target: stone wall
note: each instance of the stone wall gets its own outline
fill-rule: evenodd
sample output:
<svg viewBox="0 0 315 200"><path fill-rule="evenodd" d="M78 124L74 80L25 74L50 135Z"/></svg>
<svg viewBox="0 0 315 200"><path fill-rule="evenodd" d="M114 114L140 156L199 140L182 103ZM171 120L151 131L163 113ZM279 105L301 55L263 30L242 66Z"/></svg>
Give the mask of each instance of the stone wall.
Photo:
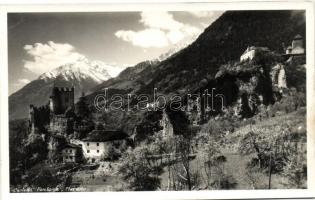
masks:
<svg viewBox="0 0 315 200"><path fill-rule="evenodd" d="M49 104L50 109L53 113L58 115L60 114L64 114L67 109L74 106L74 88L62 88L57 87L53 88L52 96L51 96Z"/></svg>
<svg viewBox="0 0 315 200"><path fill-rule="evenodd" d="M74 121L72 118L68 118L63 115L52 115L50 122L50 124L49 129L51 133L62 135L69 134L73 133L73 125Z"/></svg>

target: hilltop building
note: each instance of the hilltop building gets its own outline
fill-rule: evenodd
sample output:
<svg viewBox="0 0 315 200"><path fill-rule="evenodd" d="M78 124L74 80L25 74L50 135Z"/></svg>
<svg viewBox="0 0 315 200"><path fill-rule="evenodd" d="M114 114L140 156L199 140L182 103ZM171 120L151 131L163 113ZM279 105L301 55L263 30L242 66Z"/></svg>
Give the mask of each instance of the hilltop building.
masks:
<svg viewBox="0 0 315 200"><path fill-rule="evenodd" d="M56 134L69 134L73 132L74 114L74 87L68 88L54 87L52 91L52 93L49 100L50 116L50 122L49 127L50 131Z"/></svg>
<svg viewBox="0 0 315 200"><path fill-rule="evenodd" d="M295 36L292 41L291 45L287 47L286 52L287 55L301 55L305 54L304 44L303 37L299 34Z"/></svg>
<svg viewBox="0 0 315 200"><path fill-rule="evenodd" d="M46 138L49 152L48 157L49 162L54 163L60 162L67 163L76 163L84 159L88 162L94 163L113 156L113 150L120 149L122 145L127 145L129 135L121 131L109 130L103 130L103 128L98 128L94 131L94 123L88 120L88 109L83 97L81 97L77 106L74 106L74 88L67 88L53 87L49 102L46 106L40 107L38 108L30 104L29 118L31 131L35 133L35 129L47 127L46 129L49 133ZM77 143L73 143L68 136L71 134L76 137Z"/></svg>
<svg viewBox="0 0 315 200"><path fill-rule="evenodd" d="M257 54L259 52L267 52L270 50L266 47L260 47L250 46L252 47L247 47L247 48L243 54L241 55L240 60L241 62L245 61L249 61L253 60L253 59Z"/></svg>
<svg viewBox="0 0 315 200"><path fill-rule="evenodd" d="M63 88L53 86L52 93L50 97L49 102L46 106L38 107L33 106L35 105L30 105L29 112L29 121L30 130L33 134L36 129L44 128L48 123L49 127L49 131L60 134L67 133L71 132L71 127L73 122L74 104L74 88Z"/></svg>

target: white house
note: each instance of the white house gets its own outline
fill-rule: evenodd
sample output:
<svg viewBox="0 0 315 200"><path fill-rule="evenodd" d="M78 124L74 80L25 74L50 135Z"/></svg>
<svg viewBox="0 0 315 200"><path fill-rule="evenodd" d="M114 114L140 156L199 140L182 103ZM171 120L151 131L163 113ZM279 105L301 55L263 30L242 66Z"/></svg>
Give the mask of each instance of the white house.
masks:
<svg viewBox="0 0 315 200"><path fill-rule="evenodd" d="M292 44L289 46L288 46L286 50L286 54L298 55L306 53L305 52L303 38L300 34L296 35L292 41Z"/></svg>
<svg viewBox="0 0 315 200"><path fill-rule="evenodd" d="M110 150L110 148L117 148L122 145L126 144L128 136L127 134L121 131L105 130L94 130L90 133L89 133L87 137L81 140L81 143L83 155L87 161L92 163L97 162L101 159L107 157Z"/></svg>
<svg viewBox="0 0 315 200"><path fill-rule="evenodd" d="M256 56L257 52L269 51L270 50L266 47L260 47L250 46L252 47L248 47L241 56L240 59L241 63L242 61L251 60Z"/></svg>

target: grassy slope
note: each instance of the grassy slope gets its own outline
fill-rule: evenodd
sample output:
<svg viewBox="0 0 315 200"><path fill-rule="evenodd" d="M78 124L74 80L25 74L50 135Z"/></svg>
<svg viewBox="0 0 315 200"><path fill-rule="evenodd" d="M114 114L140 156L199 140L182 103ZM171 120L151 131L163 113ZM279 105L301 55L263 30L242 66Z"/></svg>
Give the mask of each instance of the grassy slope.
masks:
<svg viewBox="0 0 315 200"><path fill-rule="evenodd" d="M237 182L236 189L254 189L248 181L246 177L246 165L252 156L253 155L241 155L237 150L237 146L238 142L243 134L247 133L251 128L256 129L263 129L275 126L279 124L290 122L292 126L298 126L306 124L305 111L301 110L293 112L287 114L283 114L264 120L260 121L256 121L256 123L251 125L245 125L238 128L232 133L225 136L223 142L225 145L221 147L221 151L227 160L224 167L227 174L231 175L235 178ZM279 174L273 174L272 177L272 189L282 189L286 187L282 184L288 181L286 178ZM258 173L255 177L259 180L258 185L259 189L268 189L268 178L267 174L262 173ZM192 161L191 164L192 171L198 171L205 177L203 171L200 166L202 165L197 156L197 158ZM164 173L160 176L163 190L167 188L168 178L168 173L167 168L164 168ZM200 189L204 188L205 184L203 179L201 179Z"/></svg>
<svg viewBox="0 0 315 200"><path fill-rule="evenodd" d="M233 149L235 154L228 155L227 153L223 153L227 157L226 170L232 174L237 179L239 179L238 189L250 189L249 185L243 177L244 177L246 171L245 166L248 160L248 156L243 156L238 154L236 150L238 142L243 134L247 133L249 129L264 129L277 126L277 125L290 122L291 125L296 127L301 125L305 126L306 122L305 109L300 109L300 110L286 114L284 114L260 121L256 120L256 123L252 125L247 125L239 128L232 134L228 135L225 139L227 146L221 151L225 152L225 151L229 152ZM283 176L279 175L273 175L272 180L272 188L276 189L285 188L281 182L286 182L286 180ZM261 174L260 180L262 188L266 188L268 183L268 178L266 174ZM229 146L233 148L227 148L225 148Z"/></svg>
<svg viewBox="0 0 315 200"><path fill-rule="evenodd" d="M290 121L291 125L298 126L306 123L305 112L303 109L299 110L299 111L283 114L260 121L257 120L255 124L249 125L244 125L238 128L232 133L229 134L222 138L223 139L222 143L226 145L221 145L221 151L227 160L224 167L225 172L235 178L237 182L236 189L254 189L246 177L246 165L252 156L253 155L241 156L237 150L237 145L242 135L248 132L250 128L257 129L262 129L276 126L276 125ZM119 163L113 163L113 169L109 171L106 167L106 163L101 163L100 167L96 170L85 170L76 172L72 181L81 183L81 187L85 188L85 191L108 191L127 190L123 180L115 172ZM272 176L272 189L280 189L285 187L282 183L287 181L285 177L278 174ZM202 167L202 162L198 154L195 159L191 161L191 170L194 172L199 172L204 177L206 177ZM259 173L255 175L258 180L258 189L267 189L268 185L268 175L263 173ZM161 181L161 190L167 190L168 178L168 174L167 167L165 167L164 172L160 175ZM194 189L205 189L206 184L204 178L200 178L200 183L199 187Z"/></svg>

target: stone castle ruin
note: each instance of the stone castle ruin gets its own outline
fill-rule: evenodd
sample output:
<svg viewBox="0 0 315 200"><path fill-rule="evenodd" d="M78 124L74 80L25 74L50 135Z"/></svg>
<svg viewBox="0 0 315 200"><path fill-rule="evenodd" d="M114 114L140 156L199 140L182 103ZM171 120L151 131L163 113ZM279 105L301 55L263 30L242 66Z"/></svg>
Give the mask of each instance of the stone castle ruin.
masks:
<svg viewBox="0 0 315 200"><path fill-rule="evenodd" d="M69 134L73 132L74 114L74 89L73 87L69 88L60 88L54 87L52 91L52 95L51 95L49 100L50 118L49 130L54 133L59 134L57 133L61 134L64 133Z"/></svg>
<svg viewBox="0 0 315 200"><path fill-rule="evenodd" d="M38 107L33 106L35 105L30 105L29 114L29 118L30 130L33 134L37 130L42 130L49 124L48 130L55 133L58 132L61 134L67 132L70 126L71 120L73 121L72 116L74 112L74 87L69 88L59 87L54 86L48 104L44 106Z"/></svg>
<svg viewBox="0 0 315 200"><path fill-rule="evenodd" d="M52 113L55 115L65 114L66 110L69 108L74 107L74 87L68 88L53 87L52 94L50 97L49 103L49 107Z"/></svg>
<svg viewBox="0 0 315 200"><path fill-rule="evenodd" d="M29 116L30 132L34 134L41 134L43 140L47 142L48 154L48 162L53 163L63 162L64 163L85 161L94 163L102 158L106 159L108 157L112 156L110 153L114 147L119 149L121 145L126 145L129 136L125 133L121 131L100 129L95 130L95 124L89 117L87 113L82 114L80 110L89 108L82 108L87 105L85 102L83 93L76 106L74 102L74 87L69 88L65 87L56 87L54 86L48 102L45 106L37 107L30 105ZM95 132L101 133L96 136L95 138Z"/></svg>

